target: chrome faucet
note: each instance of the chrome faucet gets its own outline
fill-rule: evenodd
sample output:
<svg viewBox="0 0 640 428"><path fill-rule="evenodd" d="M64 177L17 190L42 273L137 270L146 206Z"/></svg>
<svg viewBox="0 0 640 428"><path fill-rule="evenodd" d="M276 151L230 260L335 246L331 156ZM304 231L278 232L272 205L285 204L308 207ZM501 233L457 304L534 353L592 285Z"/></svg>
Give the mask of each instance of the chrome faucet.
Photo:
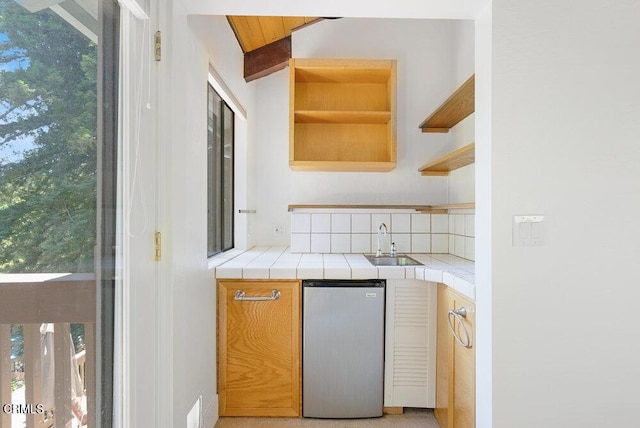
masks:
<svg viewBox="0 0 640 428"><path fill-rule="evenodd" d="M387 227L385 223L381 223L379 226L378 230L377 239L377 246L376 257L381 257L383 253L382 254L381 245L381 234L387 235L388 231L387 232Z"/></svg>

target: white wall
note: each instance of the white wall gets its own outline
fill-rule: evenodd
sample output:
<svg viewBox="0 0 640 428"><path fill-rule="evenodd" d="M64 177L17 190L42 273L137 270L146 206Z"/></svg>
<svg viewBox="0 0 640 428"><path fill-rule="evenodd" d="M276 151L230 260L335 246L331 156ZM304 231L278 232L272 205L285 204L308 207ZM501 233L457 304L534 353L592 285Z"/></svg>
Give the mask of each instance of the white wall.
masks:
<svg viewBox="0 0 640 428"><path fill-rule="evenodd" d="M452 22L452 45L451 49L453 76L452 82L453 86L452 91L456 89L475 73L475 64L474 57L475 49L474 20L458 20ZM475 201L475 163L451 172L448 177L448 197L446 203L466 203ZM461 148L475 141L475 113L473 113L450 130L451 140L450 147L451 151Z"/></svg>
<svg viewBox="0 0 640 428"><path fill-rule="evenodd" d="M475 178L476 210L475 221L475 251L476 311L476 428L492 428L493 397L492 388L493 371L492 304L492 191L492 164L491 107L492 85L491 75L492 59L492 14L491 1L475 21L475 66L476 78L475 101L476 105L475 122L476 151Z"/></svg>
<svg viewBox="0 0 640 428"><path fill-rule="evenodd" d="M345 19L321 21L292 34L293 57L396 59L398 72L397 104L398 108L398 167L387 173L292 172L288 167L289 126L288 121L288 69L256 81L255 145L249 148L260 161L256 163L256 205L258 212L251 227L253 243L288 245L289 239L288 232L278 237L273 234L273 225L283 225L288 229L289 219L287 204L435 204L447 202L447 177L422 177L417 170L422 164L451 151L449 134L422 134L418 126L450 93L453 87L452 21L440 20L409 20Z"/></svg>
<svg viewBox="0 0 640 428"><path fill-rule="evenodd" d="M633 268L639 261L640 163L640 49L640 8L637 1L602 0L517 2L493 0L492 123L492 214L493 428L638 426L640 372L637 312L634 305L640 297L640 288ZM545 214L545 246L534 247L511 247L511 218L517 214Z"/></svg>
<svg viewBox="0 0 640 428"><path fill-rule="evenodd" d="M337 0L327 0L320 2L313 0L283 0L276 2L266 2L262 0L247 0L240 2L236 0L184 0L190 14L231 15L260 15L283 16L317 16L340 17L424 18L439 19L474 19L483 7L486 1L462 0L400 0L393 2L386 0L349 1Z"/></svg>
<svg viewBox="0 0 640 428"><path fill-rule="evenodd" d="M172 1L166 19L161 26L163 33L163 58L158 67L162 77L160 88L163 94L164 116L159 118L159 149L161 153L158 169L158 191L160 203L159 229L163 232L163 258L160 269L164 269L159 292L161 296L156 314L159 325L158 332L166 346L158 357L166 369L161 382L169 381L170 392L160 404L158 410L162 415L158 426L184 427L191 408L202 395L205 426L212 426L217 417L215 325L216 327L216 304L214 280L207 263L206 209L207 175L206 149L207 81L211 61L237 99L247 108L252 102L252 91L242 80L242 53L224 17L208 17L206 22L197 17L187 17L181 1ZM136 409L143 415L149 409ZM132 426L147 426L141 422Z"/></svg>

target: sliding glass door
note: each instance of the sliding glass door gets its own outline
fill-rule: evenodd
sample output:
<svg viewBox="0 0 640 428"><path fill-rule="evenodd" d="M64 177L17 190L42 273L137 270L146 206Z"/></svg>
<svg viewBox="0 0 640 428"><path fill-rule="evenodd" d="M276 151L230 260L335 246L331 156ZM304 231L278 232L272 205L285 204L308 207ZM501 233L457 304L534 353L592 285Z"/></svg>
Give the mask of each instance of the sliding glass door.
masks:
<svg viewBox="0 0 640 428"><path fill-rule="evenodd" d="M92 1L0 0L0 403L0 427L67 427L112 425L115 265L117 198L117 120L119 11L115 0Z"/></svg>

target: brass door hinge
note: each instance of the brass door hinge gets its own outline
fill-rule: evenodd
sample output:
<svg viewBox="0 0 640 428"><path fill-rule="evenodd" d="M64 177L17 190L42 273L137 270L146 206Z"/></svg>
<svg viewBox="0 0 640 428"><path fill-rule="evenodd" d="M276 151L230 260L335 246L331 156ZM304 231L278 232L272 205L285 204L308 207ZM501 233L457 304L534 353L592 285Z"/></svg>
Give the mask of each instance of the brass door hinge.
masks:
<svg viewBox="0 0 640 428"><path fill-rule="evenodd" d="M157 62L161 60L161 33L162 32L158 31L155 33L154 40L154 45L155 61L158 61Z"/></svg>
<svg viewBox="0 0 640 428"><path fill-rule="evenodd" d="M154 241L155 251L154 249L155 257L154 255L155 261L161 261L161 233L159 232L155 232L154 237Z"/></svg>

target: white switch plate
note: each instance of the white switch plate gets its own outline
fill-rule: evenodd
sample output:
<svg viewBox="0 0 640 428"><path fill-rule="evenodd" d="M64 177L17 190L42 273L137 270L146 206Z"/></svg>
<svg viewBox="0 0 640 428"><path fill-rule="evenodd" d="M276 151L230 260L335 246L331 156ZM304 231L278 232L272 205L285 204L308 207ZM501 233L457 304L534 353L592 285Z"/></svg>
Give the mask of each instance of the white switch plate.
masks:
<svg viewBox="0 0 640 428"><path fill-rule="evenodd" d="M512 246L540 246L544 245L544 215L513 215L512 234Z"/></svg>

